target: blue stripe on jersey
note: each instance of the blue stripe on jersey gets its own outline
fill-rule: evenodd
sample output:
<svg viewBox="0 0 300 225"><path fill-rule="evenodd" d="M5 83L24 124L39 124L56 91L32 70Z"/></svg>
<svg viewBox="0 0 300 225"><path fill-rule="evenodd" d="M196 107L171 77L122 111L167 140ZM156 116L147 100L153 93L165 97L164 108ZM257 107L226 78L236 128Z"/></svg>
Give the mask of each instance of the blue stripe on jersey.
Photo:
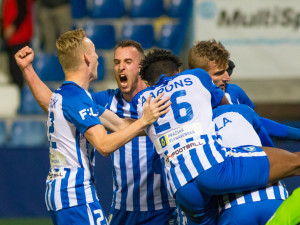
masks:
<svg viewBox="0 0 300 225"><path fill-rule="evenodd" d="M216 159L212 153L211 146L209 143L209 140L207 135L201 135L200 138L205 140L205 144L203 145L203 149L207 158L211 165L219 164L218 163Z"/></svg>
<svg viewBox="0 0 300 225"><path fill-rule="evenodd" d="M64 171L66 171L66 175L65 176L61 181L61 191L62 207L64 208L68 208L70 205L68 194L67 188L71 170L69 169L71 168L64 168Z"/></svg>
<svg viewBox="0 0 300 225"><path fill-rule="evenodd" d="M125 157L126 157L125 152L125 148L123 145L119 150L120 158L120 162L121 180L121 184L122 188L121 193L121 205L126 205L126 201L128 193L127 178L126 168L126 164Z"/></svg>
<svg viewBox="0 0 300 225"><path fill-rule="evenodd" d="M123 111L124 101L123 103L122 98L118 97L120 98L117 98L117 103L118 101L117 105L117 109L116 113L119 117L124 118L124 109Z"/></svg>
<svg viewBox="0 0 300 225"><path fill-rule="evenodd" d="M133 173L134 184L133 191L135 194L134 198L133 199L133 204L134 210L139 211L140 209L140 189L139 187L141 178L140 175L140 167L136 167ZM134 167L134 165L139 165L139 151L132 151L132 167ZM139 147L139 138L137 137L133 139L132 140L132 148L134 149L138 149Z"/></svg>
<svg viewBox="0 0 300 225"><path fill-rule="evenodd" d="M253 199L251 193L250 195L251 191L245 191L243 192L244 196L246 202L253 202Z"/></svg>
<svg viewBox="0 0 300 225"><path fill-rule="evenodd" d="M204 169L202 165L198 156L197 155L197 151L196 153L197 149L195 148L190 150L191 159L195 167L200 169L202 171L204 171Z"/></svg>
<svg viewBox="0 0 300 225"><path fill-rule="evenodd" d="M172 179L175 186L176 187L182 186L181 185L176 175L175 170L175 166L170 160L170 168L171 166L170 170L171 178Z"/></svg>
<svg viewBox="0 0 300 225"><path fill-rule="evenodd" d="M151 140L147 136L146 141L146 148L147 166L147 174L148 172L147 181L147 196L148 210L150 211L155 210L154 197L153 189L154 183L154 175L152 171L151 173L152 168L152 163L153 153L154 149ZM150 175L151 174L151 177Z"/></svg>
<svg viewBox="0 0 300 225"><path fill-rule="evenodd" d="M76 145L78 161L81 167L79 168L78 169L76 175L76 183L75 181L76 188L75 193L76 191L76 196L78 203L78 205L85 204L86 202L85 198L84 185L79 185L84 183L84 173L82 161L81 155L80 144L80 137L81 135L78 129L76 129L75 135L76 141Z"/></svg>
<svg viewBox="0 0 300 225"><path fill-rule="evenodd" d="M279 187L278 186L278 182L277 184L273 186L274 191L275 199L280 199L281 198L280 193Z"/></svg>
<svg viewBox="0 0 300 225"><path fill-rule="evenodd" d="M266 189L260 189L259 192L260 197L261 195L261 199L268 199L267 192L266 194Z"/></svg>
<svg viewBox="0 0 300 225"><path fill-rule="evenodd" d="M55 195L55 188L56 180L53 180L53 182L51 182L51 185L52 189L51 187L50 201L52 204L52 210L56 211L56 205L54 204L55 202L54 193Z"/></svg>
<svg viewBox="0 0 300 225"><path fill-rule="evenodd" d="M86 204L85 192L84 185L79 185L84 183L84 172L83 168L78 168L76 175L76 182L75 180L76 185L76 189L75 191L78 205Z"/></svg>
<svg viewBox="0 0 300 225"><path fill-rule="evenodd" d="M190 171L186 165L184 156L183 155L179 155L177 158L180 163L180 167L181 171L183 171L184 176L187 181L189 181L193 179L192 175L191 175Z"/></svg>
<svg viewBox="0 0 300 225"><path fill-rule="evenodd" d="M114 181L116 181L116 177L117 177L115 168L113 165L112 169L113 183L113 184L115 187L115 188L113 192L113 198L111 199L116 199L116 193L118 189L119 191L119 187L117 182ZM111 154L111 159L113 163L114 161L114 154ZM114 201L113 200L112 208L116 208L115 207L116 202Z"/></svg>

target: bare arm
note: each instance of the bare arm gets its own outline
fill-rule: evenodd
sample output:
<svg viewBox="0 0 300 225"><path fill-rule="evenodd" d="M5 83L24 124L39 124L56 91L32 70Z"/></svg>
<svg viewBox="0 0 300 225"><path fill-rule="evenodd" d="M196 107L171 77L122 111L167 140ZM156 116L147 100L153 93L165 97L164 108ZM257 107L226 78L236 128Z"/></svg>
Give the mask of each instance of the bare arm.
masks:
<svg viewBox="0 0 300 225"><path fill-rule="evenodd" d="M110 110L106 109L104 113L100 116L100 119L102 123L105 128L106 129L112 132L114 132L124 128L136 121L136 119L126 118L125 119L121 118ZM137 136L146 136L146 134L143 130L136 135Z"/></svg>
<svg viewBox="0 0 300 225"><path fill-rule="evenodd" d="M158 101L162 95L161 94L157 97L150 103L151 96L146 100L144 107L144 112L143 116L139 119L133 122L128 126L129 120L125 120L125 123L123 123L121 118L119 122L114 121L112 127L121 129L108 135L103 125L99 125L93 126L86 130L84 134L90 143L104 156L106 156L113 152L131 140L139 134L139 133L144 132L143 129L154 122L162 115L168 112L171 102L166 103L170 98L165 98L159 101ZM112 112L108 112L104 117L106 117L106 122L109 122L110 119L115 119L117 118L111 115ZM107 109L102 115L107 113Z"/></svg>
<svg viewBox="0 0 300 225"><path fill-rule="evenodd" d="M52 91L43 83L35 72L33 67L32 64L34 57L34 51L30 48L27 46L19 50L15 55L15 59L22 72L33 95L40 106L47 114L49 105L52 95Z"/></svg>

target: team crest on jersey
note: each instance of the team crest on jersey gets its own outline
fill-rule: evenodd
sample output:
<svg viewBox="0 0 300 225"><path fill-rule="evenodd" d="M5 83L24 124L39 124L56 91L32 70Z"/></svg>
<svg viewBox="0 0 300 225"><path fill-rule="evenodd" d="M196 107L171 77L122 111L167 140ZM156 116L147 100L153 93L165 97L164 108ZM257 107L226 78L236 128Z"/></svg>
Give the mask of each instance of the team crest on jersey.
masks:
<svg viewBox="0 0 300 225"><path fill-rule="evenodd" d="M166 147L168 145L168 141L166 137L164 136L163 136L159 138L159 142L160 142L162 148Z"/></svg>
<svg viewBox="0 0 300 225"><path fill-rule="evenodd" d="M252 152L256 150L256 147L252 146L247 146L249 147L244 147L242 148L246 151Z"/></svg>

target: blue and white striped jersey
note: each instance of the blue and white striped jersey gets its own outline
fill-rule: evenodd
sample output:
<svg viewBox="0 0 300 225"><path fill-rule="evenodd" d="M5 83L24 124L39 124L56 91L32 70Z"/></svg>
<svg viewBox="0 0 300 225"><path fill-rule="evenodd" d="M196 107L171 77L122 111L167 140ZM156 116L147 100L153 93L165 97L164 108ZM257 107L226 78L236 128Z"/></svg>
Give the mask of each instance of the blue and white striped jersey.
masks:
<svg viewBox="0 0 300 225"><path fill-rule="evenodd" d="M113 193L112 208L116 209L120 209L128 211L150 211L163 209L167 209L171 207L175 207L175 203L174 199L170 198L164 185L161 174L155 174L152 166L152 162L155 151L154 147L149 137L146 136L142 137L137 137L123 146L118 150L111 154L111 158L113 163ZM91 94L95 103L100 105L112 111L122 118L130 118L137 119L137 113L131 102L124 100L122 96L122 92L118 89L113 90L109 88L109 90Z"/></svg>
<svg viewBox="0 0 300 225"><path fill-rule="evenodd" d="M261 142L259 137L257 133L262 125L260 122L259 117L251 108L245 105L224 105L220 106L213 110L214 121L216 124L216 128L218 135L222 137L222 142L224 147L235 147L243 145L250 145L261 146ZM280 181L272 185L262 188L250 191L246 191L238 193L228 194L219 197L219 205L221 211L230 208L230 207L247 203L273 199L282 200L286 199L288 195L287 191Z"/></svg>
<svg viewBox="0 0 300 225"><path fill-rule="evenodd" d="M45 199L48 210L56 211L62 209L93 202L98 201L94 185L94 175L95 149L89 143L83 135L86 130L90 127L101 123L98 117L99 115L91 97L89 93L73 82L64 82L63 85L54 92L49 106L47 123L48 129L48 137L50 144L50 170L47 178Z"/></svg>
<svg viewBox="0 0 300 225"><path fill-rule="evenodd" d="M204 171L219 163L224 161L225 151L221 150L221 146L216 141L215 125L212 119L212 107L219 104L224 95L223 91L214 85L210 77L207 72L201 69L195 69L193 70L187 70L172 77L167 77L163 75L156 84L138 93L134 98L133 102L137 107L139 118L143 113L143 105L149 95L156 97L159 93L164 92L164 97L169 96L172 103L169 112L160 118L145 130L154 144L157 151L160 156L164 170L164 175L169 193L173 196L178 189L190 181Z"/></svg>

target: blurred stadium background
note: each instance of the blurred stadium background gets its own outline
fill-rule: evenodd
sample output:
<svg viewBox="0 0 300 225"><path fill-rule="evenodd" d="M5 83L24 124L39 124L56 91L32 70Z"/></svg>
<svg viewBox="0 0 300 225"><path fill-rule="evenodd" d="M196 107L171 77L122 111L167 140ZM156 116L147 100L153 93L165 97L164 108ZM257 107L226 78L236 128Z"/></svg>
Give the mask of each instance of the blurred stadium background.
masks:
<svg viewBox="0 0 300 225"><path fill-rule="evenodd" d="M256 110L261 116L296 127L300 128L300 65L297 61L300 53L300 6L297 0L282 1L266 0L239 1L233 0L220 1L215 0L71 0L72 18L72 28L83 27L86 31L88 36L93 40L100 55L99 59L98 80L91 85L91 91L100 91L109 88L116 88L113 75L113 48L118 41L125 39L133 39L139 41L146 51L154 47L166 48L170 49L184 61L183 69L187 69L187 57L188 51L195 41L204 40L213 38L222 42L231 53L231 59L237 64L232 77L232 82L241 86L256 105ZM17 224L44 225L51 224L44 202L45 179L49 168L45 116L34 99L28 87L24 87L21 91L17 87L9 82L7 57L2 45L0 53L0 171L0 224L10 225ZM41 46L39 34L39 24L35 22L35 36L31 44L36 53L34 67L42 79L54 90L64 78L56 54L45 54ZM111 165L109 157L104 158L98 155L96 161L96 185L101 203L107 215L110 205L112 192ZM274 139L277 146L294 151L299 147L299 142ZM290 194L300 184L299 178L291 178L285 181Z"/></svg>

